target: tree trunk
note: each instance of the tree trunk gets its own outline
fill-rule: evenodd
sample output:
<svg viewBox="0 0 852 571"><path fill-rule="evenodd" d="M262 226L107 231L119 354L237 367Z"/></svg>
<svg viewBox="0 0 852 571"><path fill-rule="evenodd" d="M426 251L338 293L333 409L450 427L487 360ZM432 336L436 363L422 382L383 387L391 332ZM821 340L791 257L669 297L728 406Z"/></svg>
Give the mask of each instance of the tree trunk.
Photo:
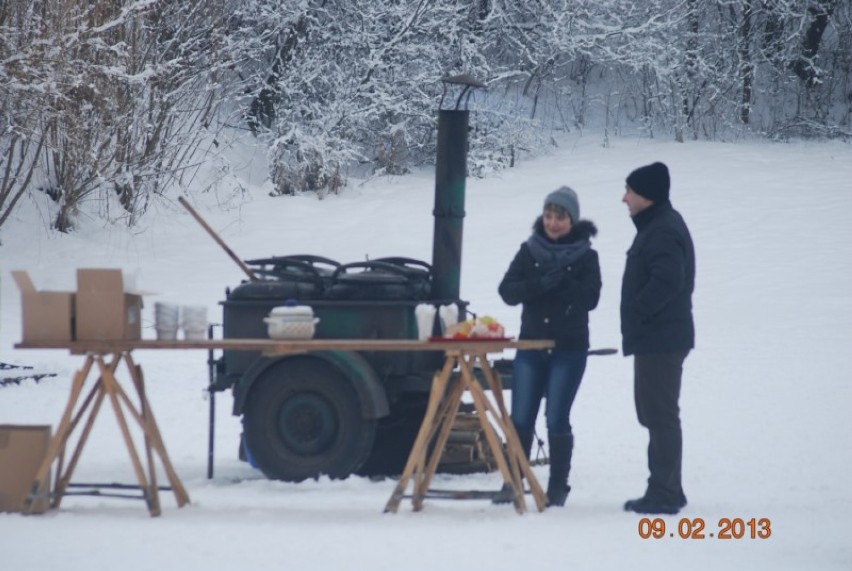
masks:
<svg viewBox="0 0 852 571"><path fill-rule="evenodd" d="M698 56L699 42L698 35L700 26L697 0L687 0L687 17L689 28L687 34L687 41L685 57L685 80L681 85L681 98L682 112L684 119L683 128L692 122L694 137L698 139L698 128L695 117L694 107L698 102L699 98L696 91L690 102L690 90L695 90L696 86L698 67ZM681 130L678 141L683 143L683 133Z"/></svg>
<svg viewBox="0 0 852 571"><path fill-rule="evenodd" d="M276 86L294 56L300 40L306 36L308 28L308 18L304 13L290 29L285 40L279 49L272 67L272 71L266 80L266 84L252 101L249 112L249 126L254 134L262 127L268 128L272 126L275 116L275 107L278 90Z"/></svg>
<svg viewBox="0 0 852 571"><path fill-rule="evenodd" d="M824 32L836 6L838 0L822 0L810 6L807 11L814 17L802 41L800 57L790 64L793 71L810 89L820 84L819 70L815 64L816 59Z"/></svg>
<svg viewBox="0 0 852 571"><path fill-rule="evenodd" d="M34 151L30 152L30 141L14 133L7 142L7 146L0 160L0 165L4 165L0 187L0 226L1 228L13 211L18 202L28 189L33 176L41 158L44 141L41 137Z"/></svg>
<svg viewBox="0 0 852 571"><path fill-rule="evenodd" d="M739 33L740 76L742 85L742 93L740 113L740 119L743 124L748 125L750 121L750 115L754 75L754 67L751 55L752 29L752 19L754 11L753 0L743 0L743 7L742 18Z"/></svg>

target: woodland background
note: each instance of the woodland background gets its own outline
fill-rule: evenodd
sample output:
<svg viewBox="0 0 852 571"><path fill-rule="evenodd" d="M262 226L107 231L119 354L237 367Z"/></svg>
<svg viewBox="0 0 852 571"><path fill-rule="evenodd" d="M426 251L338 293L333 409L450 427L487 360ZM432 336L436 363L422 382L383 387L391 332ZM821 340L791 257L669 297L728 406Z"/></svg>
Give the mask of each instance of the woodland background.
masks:
<svg viewBox="0 0 852 571"><path fill-rule="evenodd" d="M467 101L477 120L471 122L469 166L471 176L482 176L553 149L564 132L590 131L606 146L610 136L726 141L850 138L852 131L852 3L848 0L529 0L168 0L0 0L0 230L23 200L37 201L49 214L44 221L53 231L70 232L81 214L133 227L155 199L186 192L215 192L238 202L243 189L224 151L248 137L265 149L273 195L339 192L350 177L401 174L434 161L437 118L445 77L465 73L487 84ZM456 100L452 92L442 101L452 107Z"/></svg>

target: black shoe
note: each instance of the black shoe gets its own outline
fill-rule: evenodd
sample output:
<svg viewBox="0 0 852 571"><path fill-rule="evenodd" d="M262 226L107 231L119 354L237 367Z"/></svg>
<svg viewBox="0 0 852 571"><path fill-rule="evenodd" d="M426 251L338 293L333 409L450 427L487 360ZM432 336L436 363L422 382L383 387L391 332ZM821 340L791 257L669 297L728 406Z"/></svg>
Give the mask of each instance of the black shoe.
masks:
<svg viewBox="0 0 852 571"><path fill-rule="evenodd" d="M507 484L503 484L502 488L493 496L491 500L493 504L505 504L512 503L515 498L513 489Z"/></svg>
<svg viewBox="0 0 852 571"><path fill-rule="evenodd" d="M629 500L624 504L624 510L642 514L664 514L673 515L678 513L681 508L685 506L686 500L684 496L683 500L683 504L674 503L670 503L645 496L640 498Z"/></svg>
<svg viewBox="0 0 852 571"><path fill-rule="evenodd" d="M560 484L556 485L549 485L547 492L547 506L560 507L564 506L571 488L564 484Z"/></svg>

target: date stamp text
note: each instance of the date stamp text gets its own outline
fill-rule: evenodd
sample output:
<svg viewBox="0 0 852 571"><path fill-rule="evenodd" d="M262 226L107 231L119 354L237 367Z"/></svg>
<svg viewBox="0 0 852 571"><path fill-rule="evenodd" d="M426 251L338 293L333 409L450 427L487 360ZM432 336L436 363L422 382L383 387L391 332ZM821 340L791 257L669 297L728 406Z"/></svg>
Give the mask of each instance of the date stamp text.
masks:
<svg viewBox="0 0 852 571"><path fill-rule="evenodd" d="M640 520L638 526L638 532L641 539L656 539L673 538L699 540L708 539L728 540L751 539L768 539L772 534L771 522L769 518L720 518L715 528L708 526L703 518L681 518L667 527L666 521L662 518L651 518L645 517Z"/></svg>

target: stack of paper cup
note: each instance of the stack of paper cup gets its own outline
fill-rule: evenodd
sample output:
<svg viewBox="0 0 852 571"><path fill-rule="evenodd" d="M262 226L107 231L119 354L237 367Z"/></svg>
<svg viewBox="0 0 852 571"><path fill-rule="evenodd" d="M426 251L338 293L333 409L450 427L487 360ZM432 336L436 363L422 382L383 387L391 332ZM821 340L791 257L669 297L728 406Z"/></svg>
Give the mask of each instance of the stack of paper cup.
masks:
<svg viewBox="0 0 852 571"><path fill-rule="evenodd" d="M162 340L176 340L179 327L179 313L180 309L178 305L169 303L159 302L155 302L155 327L157 331L157 339Z"/></svg>
<svg viewBox="0 0 852 571"><path fill-rule="evenodd" d="M436 307L429 304L418 304L415 308L415 315L417 323L419 340L427 340L432 335L434 324L434 320L436 312Z"/></svg>
<svg viewBox="0 0 852 571"><path fill-rule="evenodd" d="M182 319L181 323L184 333L184 338L188 340L201 340L205 339L208 325L207 316L207 310L206 306L182 306Z"/></svg>
<svg viewBox="0 0 852 571"><path fill-rule="evenodd" d="M442 334L446 331L447 328L458 323L458 306L454 304L448 304L446 305L441 305L438 311L439 315L440 323Z"/></svg>

